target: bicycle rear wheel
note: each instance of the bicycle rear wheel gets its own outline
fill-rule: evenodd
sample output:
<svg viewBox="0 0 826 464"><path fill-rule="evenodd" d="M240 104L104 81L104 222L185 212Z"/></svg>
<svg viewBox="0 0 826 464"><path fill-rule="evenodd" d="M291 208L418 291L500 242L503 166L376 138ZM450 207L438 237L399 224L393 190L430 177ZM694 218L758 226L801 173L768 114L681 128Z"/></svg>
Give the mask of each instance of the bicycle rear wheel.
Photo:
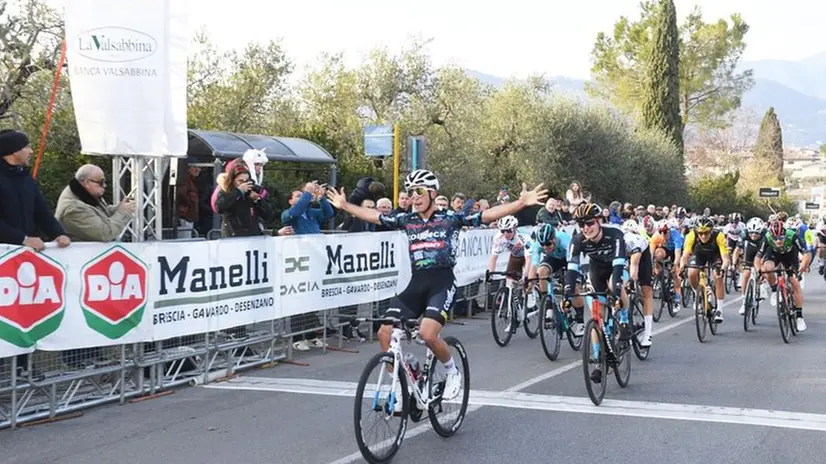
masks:
<svg viewBox="0 0 826 464"><path fill-rule="evenodd" d="M624 342L620 341L619 332L612 334L615 357L616 358L612 366L617 382L621 388L626 388L629 384L631 372L630 355L630 348L628 345L632 341Z"/></svg>
<svg viewBox="0 0 826 464"><path fill-rule="evenodd" d="M561 334L560 325L561 321L557 318L559 314L556 301L553 295L549 294L540 302L540 312L538 316L541 322L540 327L540 339L544 353L549 360L555 361L559 354L561 342Z"/></svg>
<svg viewBox="0 0 826 464"><path fill-rule="evenodd" d="M692 290L690 283L687 277L683 277L681 285L681 303L684 308L688 308L689 305L696 296Z"/></svg>
<svg viewBox="0 0 826 464"><path fill-rule="evenodd" d="M451 349L454 362L462 364L457 366L462 376L462 388L458 397L451 400L442 400L441 397L445 384L444 374L440 378L436 373L436 367L442 365L436 358L431 365L429 371L430 397L432 401L429 406L429 419L436 433L443 437L449 437L455 434L461 426L467 411L470 387L470 374L468 360L465 349L459 340L454 337L444 337L444 341ZM455 406L459 403L457 408L450 406Z"/></svg>
<svg viewBox="0 0 826 464"><path fill-rule="evenodd" d="M668 300L667 289L667 284L662 277L658 277L657 280L659 283L659 291L658 291L660 302L655 308L653 312L653 322L659 322L663 312L663 310Z"/></svg>
<svg viewBox="0 0 826 464"><path fill-rule="evenodd" d="M515 321L513 309L509 309L510 300L509 295L509 289L503 285L497 291L494 298L494 306L491 312L491 325L494 341L501 347L506 346L510 341L513 335L512 331L507 330Z"/></svg>
<svg viewBox="0 0 826 464"><path fill-rule="evenodd" d="M789 321L790 331L792 335L796 337L798 332L796 322L796 314L794 302L793 292L787 290L787 305L786 303L787 310L787 314Z"/></svg>
<svg viewBox="0 0 826 464"><path fill-rule="evenodd" d="M391 391L393 375L386 371L394 363L393 354L386 352L381 352L372 357L366 366L359 380L356 392L354 410L354 424L357 443L360 451L365 460L372 464L389 462L398 451L403 441L410 410L409 392L406 377L400 367L398 381L402 397L397 399L395 393ZM375 452L367 443L364 432L383 431L394 431L393 433L377 442L375 446L384 450ZM364 424L369 418L380 422L378 427ZM394 412L395 404L401 402L401 412ZM390 427L389 422L398 419L398 427ZM371 380L371 373L377 372L376 380ZM379 379L388 383L384 385L379 385ZM368 414L362 414L366 407Z"/></svg>
<svg viewBox="0 0 826 464"><path fill-rule="evenodd" d="M604 342L601 328L599 328L596 319L590 319L586 325L583 339L585 343L582 351L583 363L582 361L586 389L591 400L596 406L600 405L604 398L606 390L607 379L607 348ZM600 370L600 383L595 382L591 377L593 373L591 367Z"/></svg>

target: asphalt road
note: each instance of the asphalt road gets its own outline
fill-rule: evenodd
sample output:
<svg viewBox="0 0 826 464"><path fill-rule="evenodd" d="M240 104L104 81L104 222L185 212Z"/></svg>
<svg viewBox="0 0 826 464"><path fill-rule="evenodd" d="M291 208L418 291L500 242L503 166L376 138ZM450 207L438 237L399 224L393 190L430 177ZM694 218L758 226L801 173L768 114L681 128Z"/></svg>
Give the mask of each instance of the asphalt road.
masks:
<svg viewBox="0 0 826 464"><path fill-rule="evenodd" d="M826 452L826 368L822 362L826 333L826 284L811 274L805 290L808 330L787 345L782 342L773 308L764 302L756 330L745 334L737 310L740 301L728 302L719 335L702 345L697 340L690 312L684 309L675 319L665 314L656 327L651 356L645 363L633 359L630 386L622 390L611 376L605 402L597 408L588 401L579 356L564 343L558 361L549 362L538 343L520 332L506 349L494 345L488 320L467 319L465 325L449 324L445 332L461 339L467 348L471 370L471 406L461 430L449 440L438 437L427 422L409 423L405 441L394 462L446 461L464 463L545 462L563 460L573 462L649 462L667 459L670 464L705 462L736 463L821 463ZM377 345L351 343L360 353L333 352L300 354L308 366L284 365L249 372L230 381L176 391L173 395L134 404L107 406L87 411L82 417L50 424L0 432L0 461L6 464L53 463L333 463L362 462L353 434L353 390L366 360L376 351Z"/></svg>

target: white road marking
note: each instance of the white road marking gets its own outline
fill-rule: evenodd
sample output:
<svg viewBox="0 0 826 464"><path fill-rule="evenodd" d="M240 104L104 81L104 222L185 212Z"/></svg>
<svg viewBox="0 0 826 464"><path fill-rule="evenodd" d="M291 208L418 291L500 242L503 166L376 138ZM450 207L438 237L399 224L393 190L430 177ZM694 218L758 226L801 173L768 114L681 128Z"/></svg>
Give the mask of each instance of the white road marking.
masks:
<svg viewBox="0 0 826 464"><path fill-rule="evenodd" d="M202 388L219 388L239 390L275 391L301 393L324 394L334 396L355 397L356 384L352 382L339 382L304 379L290 379L256 378L243 377L218 384L206 385ZM471 388L471 398L467 409L467 413L475 411L486 405L492 406L490 396L486 402L482 393L499 394L518 392L543 381L560 375L582 365L582 361L578 360L527 380L504 390L503 392L477 392ZM593 406L587 398L578 398L570 397L571 400L586 401L585 405L570 412L581 412L611 414L607 410L606 405L617 403L606 398L600 407ZM692 315L653 330L653 335L658 335L694 320ZM430 430L431 426L427 423L423 423L406 431L405 440L422 434ZM361 452L357 451L334 461L329 464L349 464L363 459ZM740 301L744 297L740 296L724 303L723 309ZM691 308L681 308L681 312L691 314ZM650 415L640 417L651 417L666 418L666 417ZM616 407L610 411L626 411ZM590 404L593 410L583 410ZM506 407L517 407L501 404L495 404ZM241 379L246 379L247 383L241 383ZM620 415L619 412L614 412L613 415ZM696 418L684 420L702 420ZM701 409L706 406L696 406Z"/></svg>
<svg viewBox="0 0 826 464"><path fill-rule="evenodd" d="M469 404L475 407L490 406L521 409L595 414L649 418L723 423L821 431L826 431L826 414L819 414L714 406L605 399L601 406L594 406L588 398L526 393L471 390ZM219 384L209 386L205 388L283 392L354 398L358 383L309 379L286 379L270 378L251 381L238 378ZM413 430L430 428L420 426Z"/></svg>

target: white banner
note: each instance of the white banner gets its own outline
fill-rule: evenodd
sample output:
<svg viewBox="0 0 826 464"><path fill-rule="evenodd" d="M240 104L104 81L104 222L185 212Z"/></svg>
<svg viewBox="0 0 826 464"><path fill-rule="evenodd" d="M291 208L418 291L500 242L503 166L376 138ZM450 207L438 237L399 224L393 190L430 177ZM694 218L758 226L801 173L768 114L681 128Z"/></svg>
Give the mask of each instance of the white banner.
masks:
<svg viewBox="0 0 826 464"><path fill-rule="evenodd" d="M73 104L83 154L107 155L186 156L188 144L186 95L187 85L187 60L190 40L187 22L186 0L118 0L70 0L65 6L67 56Z"/></svg>
<svg viewBox="0 0 826 464"><path fill-rule="evenodd" d="M389 299L409 283L411 272L407 237L400 232L385 232L287 237L265 237L186 242L104 243L76 243L65 249L49 248L42 254L26 248L0 245L0 358L37 350L59 350L152 341L213 331L315 311ZM473 230L460 233L456 268L457 286L483 280L496 230ZM508 259L505 252L497 260L497 270L504 270Z"/></svg>

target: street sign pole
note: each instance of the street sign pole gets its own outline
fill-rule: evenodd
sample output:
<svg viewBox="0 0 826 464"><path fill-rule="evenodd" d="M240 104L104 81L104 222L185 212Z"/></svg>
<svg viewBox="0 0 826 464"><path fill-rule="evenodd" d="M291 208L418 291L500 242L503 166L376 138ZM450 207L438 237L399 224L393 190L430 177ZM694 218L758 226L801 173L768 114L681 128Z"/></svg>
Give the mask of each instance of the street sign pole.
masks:
<svg viewBox="0 0 826 464"><path fill-rule="evenodd" d="M398 203L400 183L400 153L399 124L395 123L393 127L393 184L394 182L393 189L394 194L393 201L394 207L398 208Z"/></svg>

